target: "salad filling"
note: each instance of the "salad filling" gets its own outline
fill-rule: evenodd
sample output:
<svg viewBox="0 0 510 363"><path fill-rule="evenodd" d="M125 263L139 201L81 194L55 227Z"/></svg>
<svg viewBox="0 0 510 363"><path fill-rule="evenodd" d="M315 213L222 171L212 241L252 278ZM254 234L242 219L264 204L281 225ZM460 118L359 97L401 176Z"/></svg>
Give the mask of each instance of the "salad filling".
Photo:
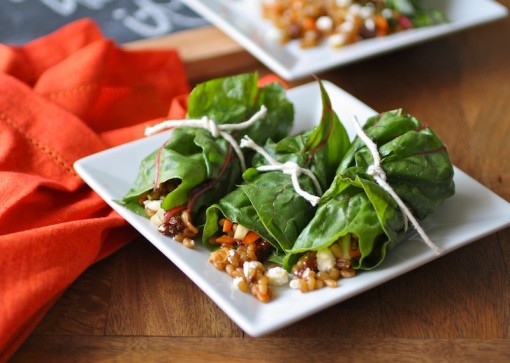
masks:
<svg viewBox="0 0 510 363"><path fill-rule="evenodd" d="M352 266L352 261L361 256L356 237L351 235L344 236L329 246L320 250L307 252L301 255L296 264L291 267L291 273L270 260L275 250L268 241L264 239L255 232L226 218L221 218L218 224L218 236L210 238L209 243L220 247L210 254L209 260L218 270L225 271L233 280L233 284L243 292L249 292L259 300L263 302L269 302L272 296L271 287L287 285L303 292L313 291L326 287L337 288L339 279L354 277L356 273Z"/></svg>
<svg viewBox="0 0 510 363"><path fill-rule="evenodd" d="M194 238L198 235L199 231L197 227L193 225L191 215L188 209L184 207L177 207L168 211L164 210L161 206L163 199L157 200L146 200L143 202L144 206L144 210L151 223L157 228L159 232L166 236L173 237L175 241L183 243L183 245L189 248L194 248L195 246Z"/></svg>
<svg viewBox="0 0 510 363"><path fill-rule="evenodd" d="M263 302L268 302L271 298L271 291L268 285L280 285L288 282L287 272L283 268L275 266L267 267L264 265L274 250L270 243L261 237L256 233L239 224L235 223L228 219L224 218L219 221L219 226L222 234L216 237L211 237L209 243L219 245L219 248L214 251L210 254L209 261L219 270L227 272L228 275L234 279L234 285L244 292L250 292L259 300ZM277 277L278 274L272 269L278 269L283 277Z"/></svg>
<svg viewBox="0 0 510 363"><path fill-rule="evenodd" d="M440 11L426 9L422 6L420 1L413 0L263 0L261 6L262 16L270 21L277 31L272 35L284 44L292 40L299 40L301 48L315 47L325 41L332 47L337 48L366 39L385 36L406 30L445 22L446 18Z"/></svg>

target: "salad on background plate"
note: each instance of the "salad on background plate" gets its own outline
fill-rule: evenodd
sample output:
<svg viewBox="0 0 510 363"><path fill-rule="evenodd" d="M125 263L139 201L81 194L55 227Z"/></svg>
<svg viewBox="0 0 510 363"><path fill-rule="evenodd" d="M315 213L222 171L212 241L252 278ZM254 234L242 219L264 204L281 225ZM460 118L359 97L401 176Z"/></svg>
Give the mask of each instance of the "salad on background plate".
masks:
<svg viewBox="0 0 510 363"><path fill-rule="evenodd" d="M182 2L231 37L274 72L286 80L296 80L330 69L420 43L503 18L509 11L495 0L470 0L467 6L465 0L334 0L330 1L318 0L182 0ZM326 3L330 4L329 8L324 7Z"/></svg>
<svg viewBox="0 0 510 363"><path fill-rule="evenodd" d="M412 29L446 23L448 20L443 12L433 8L428 8L425 1L415 0L261 0L260 4L262 17L269 20L273 26L274 35L277 40L284 44L293 40L298 40L300 47L305 48L315 47L324 42L335 49L367 39L382 37Z"/></svg>

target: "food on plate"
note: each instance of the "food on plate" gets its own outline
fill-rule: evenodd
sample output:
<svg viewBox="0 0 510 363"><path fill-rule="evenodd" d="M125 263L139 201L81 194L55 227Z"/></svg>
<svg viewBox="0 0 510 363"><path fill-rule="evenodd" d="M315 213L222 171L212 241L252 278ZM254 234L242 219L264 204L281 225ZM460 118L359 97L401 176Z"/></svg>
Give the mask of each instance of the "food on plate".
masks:
<svg viewBox="0 0 510 363"><path fill-rule="evenodd" d="M431 129L410 115L403 114L401 110L394 110L371 117L362 129L369 141L357 136L339 167L335 178L329 189L324 194L312 221L306 226L286 256L284 265L295 273L302 273L308 266L312 272L328 271L333 266L349 269L352 275L358 270L371 270L383 261L388 251L400 243L411 229L408 225L408 219L416 220L421 219L434 212L443 201L454 194L455 188L453 180L454 170L445 145ZM422 235L420 224L414 224L415 228L427 243L427 237ZM397 200L403 202L404 206L397 205ZM393 197L391 190L398 195Z"/></svg>
<svg viewBox="0 0 510 363"><path fill-rule="evenodd" d="M210 247L217 244L222 246L211 254L210 260L218 269L226 271L240 290L250 292L261 301L268 301L271 296L271 285L287 284L303 292L311 291L326 287L337 287L339 279L353 277L358 271L376 268L384 259L387 252L401 242L411 229L408 218L415 220L414 228L421 229L417 221L434 212L443 201L454 194L453 167L445 146L435 133L411 115L403 114L401 110L394 110L372 116L360 132L366 137L357 137L350 145L348 151L339 153L342 159L337 169L335 178L320 200L318 208L314 208L293 190L289 176L276 172L255 174L255 179L246 171L244 184L208 209L203 242ZM322 87L324 113L334 113ZM266 148L274 156L277 149L270 142ZM315 154L317 164L322 157L320 148ZM323 172L328 169L316 168L313 172ZM328 143L336 136L329 134ZM343 139L342 147L350 143ZM385 185L390 187L394 194L390 193ZM300 154L299 148L292 148ZM398 205L397 198L404 206ZM286 138L279 143L287 143Z"/></svg>
<svg viewBox="0 0 510 363"><path fill-rule="evenodd" d="M199 231L195 226L200 224L206 208L233 189L239 181L246 164L247 155L252 153L239 149L238 140L245 135L249 135L255 142L264 143L270 138L277 141L288 135L293 124L294 114L293 106L287 98L284 87L277 82L261 87L257 86L259 81L257 74L243 74L234 76L216 79L197 85L188 96L187 120L168 121L152 128L153 133L165 128L176 126L167 142L149 155L142 161L135 181L123 198L121 203L134 212L149 218L163 234L173 237L189 247L194 247L193 239Z"/></svg>
<svg viewBox="0 0 510 363"><path fill-rule="evenodd" d="M370 1L362 0L261 0L262 16L270 21L277 31L274 36L284 43L298 38L301 47L306 48L317 46L325 41L335 48L354 43L364 39L380 37L406 30L445 22L446 18L440 11L424 9L420 0L374 0Z"/></svg>
<svg viewBox="0 0 510 363"><path fill-rule="evenodd" d="M318 126L309 131L285 138L277 143L269 140L263 149L247 138L241 145L257 150L252 167L243 174L244 182L218 202L207 209L202 242L213 251L210 256L210 261L220 270L224 270L233 278L236 285L243 291L249 291L261 301L269 301L272 292L268 286L288 282L288 273L280 267L274 266L266 270L264 263L280 262L287 250L291 249L297 236L313 217L316 205L322 193L331 183L334 173L350 144L348 134L333 111L328 96L321 85L323 100L323 114Z"/></svg>
<svg viewBox="0 0 510 363"><path fill-rule="evenodd" d="M273 286L288 285L303 292L337 286L340 279L354 276L361 270L369 270L381 265L389 251L415 232L436 254L441 251L428 237L419 222L432 213L455 192L454 171L446 146L432 130L414 117L399 110L388 111L370 117L362 128L355 120L354 125L358 135L352 142L334 110L322 82L318 81L322 102L322 114L318 126L295 135L289 135L293 120L293 106L286 98L284 89L278 83L258 88L256 75L247 74L210 81L198 86L190 95L187 121L169 122L176 127L167 142L143 160L137 179L122 201L127 208L151 219L161 232L192 248L199 237L204 246L210 250L209 262L232 277L233 283L239 290L250 293L263 302L271 301Z"/></svg>

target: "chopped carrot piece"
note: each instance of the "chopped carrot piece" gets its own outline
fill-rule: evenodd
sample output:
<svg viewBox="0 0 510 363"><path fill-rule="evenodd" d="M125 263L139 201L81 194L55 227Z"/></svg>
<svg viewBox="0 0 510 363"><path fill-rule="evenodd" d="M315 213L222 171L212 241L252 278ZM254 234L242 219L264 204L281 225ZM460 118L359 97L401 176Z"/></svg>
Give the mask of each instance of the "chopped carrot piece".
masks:
<svg viewBox="0 0 510 363"><path fill-rule="evenodd" d="M316 24L314 19L310 17L305 17L303 21L303 26L305 30L315 30L316 28Z"/></svg>
<svg viewBox="0 0 510 363"><path fill-rule="evenodd" d="M216 239L216 243L223 244L233 244L235 241L235 239L227 235L223 235L217 238Z"/></svg>
<svg viewBox="0 0 510 363"><path fill-rule="evenodd" d="M261 238L258 234L252 231L250 231L243 239L243 243L248 244L254 243L256 241Z"/></svg>
<svg viewBox="0 0 510 363"><path fill-rule="evenodd" d="M223 232L227 232L231 230L233 225L233 223L232 221L228 219L224 219L223 227L222 230Z"/></svg>
<svg viewBox="0 0 510 363"><path fill-rule="evenodd" d="M376 32L378 36L384 36L389 34L389 26L388 22L384 16L378 14L375 16Z"/></svg>

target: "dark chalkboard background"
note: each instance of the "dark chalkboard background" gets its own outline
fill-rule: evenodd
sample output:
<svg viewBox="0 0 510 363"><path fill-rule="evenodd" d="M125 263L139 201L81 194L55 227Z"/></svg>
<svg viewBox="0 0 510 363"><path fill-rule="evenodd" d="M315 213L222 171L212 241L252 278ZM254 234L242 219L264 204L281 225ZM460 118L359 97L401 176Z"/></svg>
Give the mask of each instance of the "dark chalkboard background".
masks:
<svg viewBox="0 0 510 363"><path fill-rule="evenodd" d="M0 43L19 45L51 32L68 23L84 17L91 18L97 22L105 36L114 39L120 43L159 36L191 28L203 26L208 23L199 16L177 0L158 1L154 0L0 0Z"/></svg>

